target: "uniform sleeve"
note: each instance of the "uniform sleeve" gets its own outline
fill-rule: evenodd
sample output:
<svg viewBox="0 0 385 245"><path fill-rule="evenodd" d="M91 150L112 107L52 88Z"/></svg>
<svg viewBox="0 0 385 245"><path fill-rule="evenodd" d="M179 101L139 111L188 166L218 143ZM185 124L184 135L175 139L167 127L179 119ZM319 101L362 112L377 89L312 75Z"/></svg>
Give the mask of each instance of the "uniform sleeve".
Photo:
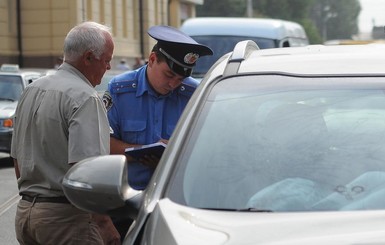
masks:
<svg viewBox="0 0 385 245"><path fill-rule="evenodd" d="M110 108L109 107L108 114L107 112L109 124L111 128L111 132L110 136L115 137L113 138L121 139L120 129L118 121L118 114L117 105L115 105L114 102Z"/></svg>
<svg viewBox="0 0 385 245"><path fill-rule="evenodd" d="M105 108L101 101L97 98L91 97L83 103L73 114L69 122L69 157L68 155L69 162L76 162L89 157L101 155L106 155L110 153L110 148L109 135L110 131Z"/></svg>

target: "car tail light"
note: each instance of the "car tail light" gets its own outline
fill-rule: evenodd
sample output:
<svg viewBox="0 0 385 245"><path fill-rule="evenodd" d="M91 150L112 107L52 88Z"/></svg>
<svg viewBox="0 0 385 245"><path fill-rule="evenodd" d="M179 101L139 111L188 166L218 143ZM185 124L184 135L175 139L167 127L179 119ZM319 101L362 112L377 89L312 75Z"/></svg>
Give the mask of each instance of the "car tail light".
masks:
<svg viewBox="0 0 385 245"><path fill-rule="evenodd" d="M5 119L3 122L3 127L13 127L13 120L11 119Z"/></svg>

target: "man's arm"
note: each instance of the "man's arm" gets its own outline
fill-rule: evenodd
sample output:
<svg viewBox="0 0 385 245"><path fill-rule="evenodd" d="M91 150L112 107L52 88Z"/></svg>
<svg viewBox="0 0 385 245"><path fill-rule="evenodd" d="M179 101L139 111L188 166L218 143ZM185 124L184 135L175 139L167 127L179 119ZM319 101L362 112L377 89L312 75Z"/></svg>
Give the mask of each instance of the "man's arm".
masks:
<svg viewBox="0 0 385 245"><path fill-rule="evenodd" d="M140 146L136 144L129 144L117 139L113 137L110 137L110 154L121 154L125 155L127 160L128 162L137 161L137 160L125 154L125 149L131 147ZM158 164L160 159L156 157L150 155L146 156L143 158L139 159L140 162L146 166L147 166L154 169ZM168 144L168 140L162 139L158 141L163 143Z"/></svg>
<svg viewBox="0 0 385 245"><path fill-rule="evenodd" d="M19 179L20 177L20 173L17 160L18 159L12 158L13 160L15 171L16 178Z"/></svg>
<svg viewBox="0 0 385 245"><path fill-rule="evenodd" d="M125 155L125 150L126 148L138 146L139 145L129 144L124 142L113 137L110 137L110 154L121 154ZM134 159L128 156L126 156L128 161L133 161Z"/></svg>

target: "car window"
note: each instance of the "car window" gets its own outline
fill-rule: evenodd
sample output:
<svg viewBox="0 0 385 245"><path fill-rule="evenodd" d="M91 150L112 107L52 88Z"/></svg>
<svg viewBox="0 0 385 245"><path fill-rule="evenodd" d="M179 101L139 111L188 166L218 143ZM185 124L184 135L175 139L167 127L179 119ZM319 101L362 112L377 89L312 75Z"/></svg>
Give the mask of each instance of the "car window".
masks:
<svg viewBox="0 0 385 245"><path fill-rule="evenodd" d="M195 124L191 125L192 130L178 164L175 177L171 179L170 185L167 195L174 201L197 208L236 209L252 208L277 212L298 211L351 210L384 209L385 205L381 198L385 191L385 146L383 138L385 131L385 91L374 82L379 78L312 78L312 85L305 85L310 78L295 78L283 76L245 76L226 80L219 83L212 89ZM280 86L275 88L268 84L273 81ZM349 86L345 85L344 81L349 81ZM365 86L355 85L364 82Z"/></svg>
<svg viewBox="0 0 385 245"><path fill-rule="evenodd" d="M279 47L277 40L247 36L210 36L192 36L193 39L200 43L205 45L209 47L213 50L213 56L206 56L200 57L196 63L196 65L193 70L193 77L203 77L212 65L222 56L227 53L232 51L238 42L244 40L251 40L255 41L258 45L260 49L273 48Z"/></svg>
<svg viewBox="0 0 385 245"><path fill-rule="evenodd" d="M23 87L22 80L21 76L14 76L6 75L8 76L0 75L0 100L5 100L18 101L20 97L23 90Z"/></svg>

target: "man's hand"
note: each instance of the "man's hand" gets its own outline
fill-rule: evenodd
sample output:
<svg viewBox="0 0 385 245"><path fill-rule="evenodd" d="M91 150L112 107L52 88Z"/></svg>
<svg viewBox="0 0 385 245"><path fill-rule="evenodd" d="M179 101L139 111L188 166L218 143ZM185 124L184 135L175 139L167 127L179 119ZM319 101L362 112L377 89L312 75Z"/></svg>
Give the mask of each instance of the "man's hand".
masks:
<svg viewBox="0 0 385 245"><path fill-rule="evenodd" d="M158 157L151 155L146 155L142 158L138 160L142 163L142 164L151 168L154 169L156 168L160 160ZM161 139L157 142L161 142L165 144L168 144L168 140L164 139Z"/></svg>
<svg viewBox="0 0 385 245"><path fill-rule="evenodd" d="M13 158L14 167L15 171L16 179L19 179L20 177L20 173L18 165L17 159Z"/></svg>
<svg viewBox="0 0 385 245"><path fill-rule="evenodd" d="M120 235L118 231L116 229L110 217L106 215L94 214L92 215L93 219L98 226L99 227L99 231L103 239L105 245L119 245L121 244Z"/></svg>
<svg viewBox="0 0 385 245"><path fill-rule="evenodd" d="M153 169L155 169L157 166L160 160L159 158L153 155L145 155L144 157L139 159L140 162L144 165Z"/></svg>

